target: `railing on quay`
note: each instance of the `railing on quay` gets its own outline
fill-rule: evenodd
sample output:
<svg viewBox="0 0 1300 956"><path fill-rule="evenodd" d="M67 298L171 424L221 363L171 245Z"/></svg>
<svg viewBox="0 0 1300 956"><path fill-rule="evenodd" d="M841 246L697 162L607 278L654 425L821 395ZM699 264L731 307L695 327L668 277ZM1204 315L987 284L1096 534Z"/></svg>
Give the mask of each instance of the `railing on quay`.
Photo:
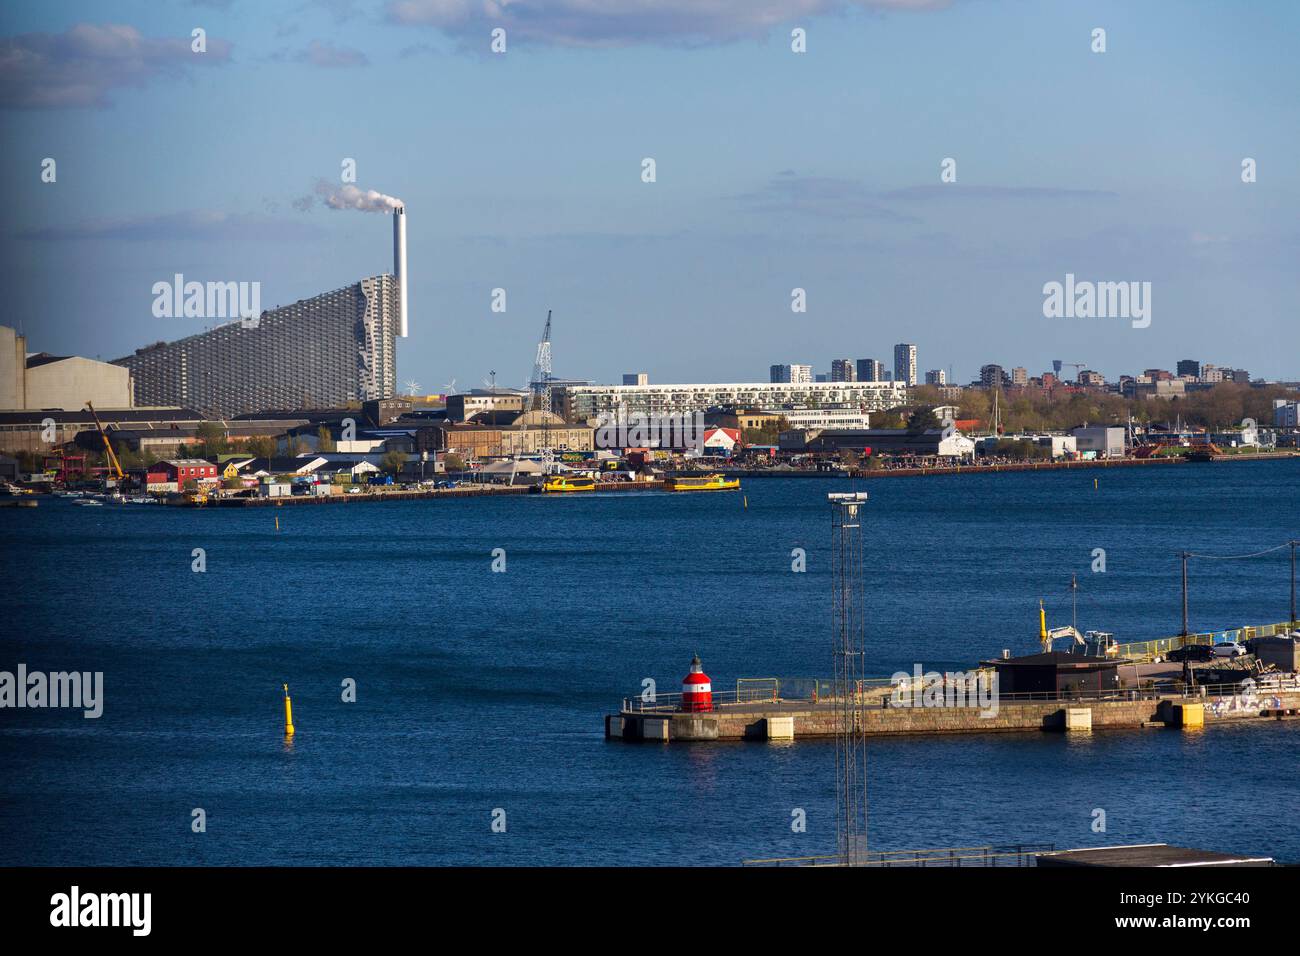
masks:
<svg viewBox="0 0 1300 956"><path fill-rule="evenodd" d="M889 867L1036 866L1036 854L1054 852L1055 844L1043 843L893 851L867 851L856 858L850 865L872 867ZM814 856L743 860L742 866L843 866L847 863L841 855Z"/></svg>
<svg viewBox="0 0 1300 956"><path fill-rule="evenodd" d="M1257 696L1282 692L1300 692L1300 677L1292 676L1281 677L1261 676L1243 672L1242 681L1204 685L1184 686L1180 684L1104 690L1056 691L1001 693L997 695L998 703L1069 703L1073 702L1158 700L1163 698L1212 697L1236 696L1251 693ZM829 680L798 679L811 689L797 697L787 692L758 694L740 685L749 679L741 678L735 691L717 691L712 694L713 710L747 704L804 704L829 706L842 700ZM682 693L624 697L621 713L672 714L693 712L684 706ZM894 686L888 678L861 681L855 698L865 707L912 706L892 704ZM974 689L968 686L965 690L968 700L973 699ZM1253 681L1248 690L1243 685L1246 679Z"/></svg>
<svg viewBox="0 0 1300 956"><path fill-rule="evenodd" d="M1257 638L1284 635L1294 630L1295 622L1279 622L1273 624L1227 629L1221 631L1203 632L1117 645L1117 656L1135 662L1152 660L1158 657L1163 658L1171 652L1188 645L1211 645L1222 642L1242 642Z"/></svg>

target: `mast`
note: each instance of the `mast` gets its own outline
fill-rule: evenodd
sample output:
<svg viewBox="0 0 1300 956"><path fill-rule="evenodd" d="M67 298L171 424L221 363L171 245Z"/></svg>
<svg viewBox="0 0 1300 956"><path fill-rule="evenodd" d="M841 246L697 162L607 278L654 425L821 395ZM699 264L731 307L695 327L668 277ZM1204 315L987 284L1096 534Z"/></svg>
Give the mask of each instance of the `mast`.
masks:
<svg viewBox="0 0 1300 956"><path fill-rule="evenodd" d="M1293 628L1297 620L1296 585L1296 552L1297 546L1300 542L1294 540L1289 541L1291 553L1291 581L1290 604L1290 621Z"/></svg>
<svg viewBox="0 0 1300 956"><path fill-rule="evenodd" d="M1072 574L1071 589L1073 602L1072 621L1072 625L1077 634L1077 600L1078 590L1077 575Z"/></svg>

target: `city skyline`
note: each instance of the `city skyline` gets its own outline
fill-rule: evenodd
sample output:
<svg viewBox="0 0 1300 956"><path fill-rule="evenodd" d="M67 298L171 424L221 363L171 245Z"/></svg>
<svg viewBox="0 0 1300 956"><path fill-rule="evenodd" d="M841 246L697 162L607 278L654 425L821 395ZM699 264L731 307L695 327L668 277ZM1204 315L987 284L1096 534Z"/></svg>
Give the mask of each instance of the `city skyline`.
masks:
<svg viewBox="0 0 1300 956"><path fill-rule="evenodd" d="M1106 372L1166 365L1174 352L1280 379L1300 377L1278 344L1296 340L1298 187L1282 172L1300 144L1281 90L1300 85L1286 42L1300 18L1288 4L1262 4L1249 19L1219 9L1184 18L1174 3L1045 10L958 4L919 11L866 3L833 18L779 1L761 26L739 7L712 21L684 7L663 18L600 19L596 38L569 36L559 13L516 24L508 53L493 56L471 27L441 22L426 4L309 5L268 25L254 6L235 0L225 6L165 8L129 1L79 13L74 6L7 8L0 14L0 40L12 55L31 55L41 68L9 76L0 117L13 148L0 157L12 226L2 238L12 324L39 350L111 359L203 331L212 322L150 315L150 285L179 272L203 281L260 281L267 309L317 295L391 269L385 217L335 211L315 197L353 159L358 187L399 195L411 209L412 335L398 346L398 380L478 381L495 368L502 384L522 384L547 309L553 309L556 374L612 383L630 366L659 381L754 380L779 355L878 355L889 368L891 343L916 343L922 369L953 369L952 382L970 382L988 361L1035 370L1054 357ZM1152 325L1138 330L1122 319L1045 319L1042 286L1065 277L1153 283ZM1130 90L1161 65L1160 96L1136 106ZM702 330L729 343L721 355L683 345ZM494 106L488 115L449 91L474 87ZM936 74L909 54L921 45L949 67ZM1073 108L1099 119L1094 135L1078 136ZM206 60L190 51L191 30L207 30ZM1105 54L1088 49L1096 24L1109 30ZM807 29L808 53L791 52L788 32ZM1241 182L1242 157L1258 160L1258 181ZM989 57L1021 63L1012 73L984 70ZM58 161L56 182L40 181L43 159ZM944 159L956 158L956 182L940 183ZM1196 64L1214 64L1215 85L1200 82ZM656 159L656 182L641 181L644 158ZM792 289L805 290L806 312L791 311ZM1050 75L1052 97L1024 79ZM506 312L492 312L495 289L505 290ZM254 93L274 83L274 103ZM1281 82L1256 83L1262 69Z"/></svg>

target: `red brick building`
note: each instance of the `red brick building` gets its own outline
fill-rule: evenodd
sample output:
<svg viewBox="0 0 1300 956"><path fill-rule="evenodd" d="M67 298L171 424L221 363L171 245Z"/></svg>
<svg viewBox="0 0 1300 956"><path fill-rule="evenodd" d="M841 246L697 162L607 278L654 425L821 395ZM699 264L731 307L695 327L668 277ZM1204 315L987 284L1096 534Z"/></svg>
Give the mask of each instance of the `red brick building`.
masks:
<svg viewBox="0 0 1300 956"><path fill-rule="evenodd" d="M202 459L176 459L156 462L146 470L146 488L152 491L181 491L186 482L207 479L215 480L218 476L217 465Z"/></svg>

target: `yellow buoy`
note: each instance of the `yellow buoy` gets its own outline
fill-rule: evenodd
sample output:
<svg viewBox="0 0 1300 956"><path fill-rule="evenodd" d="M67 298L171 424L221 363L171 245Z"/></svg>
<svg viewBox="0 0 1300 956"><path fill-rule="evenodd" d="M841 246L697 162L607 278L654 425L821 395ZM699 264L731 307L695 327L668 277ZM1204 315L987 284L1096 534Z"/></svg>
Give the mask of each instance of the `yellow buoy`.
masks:
<svg viewBox="0 0 1300 956"><path fill-rule="evenodd" d="M284 694L285 726L285 735L288 737L294 736L295 731L292 719L291 699L288 692L287 683L283 684Z"/></svg>
<svg viewBox="0 0 1300 956"><path fill-rule="evenodd" d="M278 532L280 530L279 525L278 519L278 515L276 515L275 518L275 527Z"/></svg>
<svg viewBox="0 0 1300 956"><path fill-rule="evenodd" d="M1094 477L1094 489L1097 490L1098 488L1098 479Z"/></svg>

